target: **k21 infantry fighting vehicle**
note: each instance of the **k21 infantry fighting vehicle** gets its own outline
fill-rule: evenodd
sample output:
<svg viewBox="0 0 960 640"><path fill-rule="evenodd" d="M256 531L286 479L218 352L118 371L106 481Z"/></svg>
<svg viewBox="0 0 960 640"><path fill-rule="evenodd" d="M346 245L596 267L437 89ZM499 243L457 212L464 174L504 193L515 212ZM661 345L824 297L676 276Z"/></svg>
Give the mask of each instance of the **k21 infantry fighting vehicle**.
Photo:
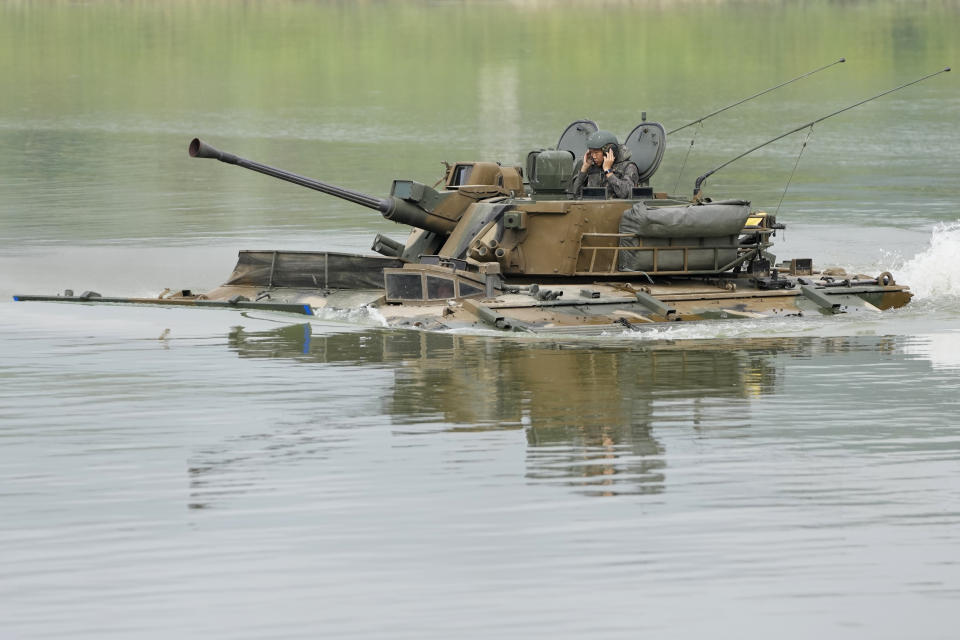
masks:
<svg viewBox="0 0 960 640"><path fill-rule="evenodd" d="M626 198L616 198L604 188L586 188L574 197L568 189L587 148L587 138L599 129L593 121L579 120L568 126L553 149L530 151L524 167L488 162L458 162L449 166L439 189L411 180L394 180L388 197L375 197L280 170L224 152L195 138L189 145L190 157L215 159L307 187L380 212L385 218L411 228L405 243L377 234L372 249L379 255L273 250L241 251L236 266L224 284L212 291L168 290L156 298L110 298L89 291L77 296L21 296L17 299L204 306L283 311L313 315L323 310L365 310L389 326L435 330L480 328L541 333L616 333L664 323L727 318L758 318L840 313L851 309L883 310L907 305L912 293L886 272L873 277L821 272L809 257L777 262L771 251L774 235L785 225L742 200L712 201L702 193L702 183L713 171L698 178L693 197L680 197L656 191L649 184L664 155L666 135L663 125L643 120L618 148L618 159L635 162L641 181Z"/></svg>

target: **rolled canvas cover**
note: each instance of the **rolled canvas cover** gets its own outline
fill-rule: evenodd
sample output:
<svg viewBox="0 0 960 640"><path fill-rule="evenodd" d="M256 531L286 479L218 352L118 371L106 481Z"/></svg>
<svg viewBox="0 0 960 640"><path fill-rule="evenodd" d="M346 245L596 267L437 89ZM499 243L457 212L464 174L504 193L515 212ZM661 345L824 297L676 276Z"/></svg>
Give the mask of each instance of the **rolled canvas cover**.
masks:
<svg viewBox="0 0 960 640"><path fill-rule="evenodd" d="M656 263L653 250L621 252L618 267L622 271L692 271L711 270L732 262L737 256L738 237L749 216L749 203L744 201L725 201L716 203L677 207L647 208L643 202L638 202L624 212L619 229L620 234L631 234L632 238L620 238L620 247L658 247ZM684 268L684 247L686 251L687 263Z"/></svg>
<svg viewBox="0 0 960 640"><path fill-rule="evenodd" d="M635 203L632 208L625 211L620 223L620 233L629 233L642 237L671 238L690 238L723 236L740 233L749 217L749 202L733 200L707 204L649 208L642 202Z"/></svg>

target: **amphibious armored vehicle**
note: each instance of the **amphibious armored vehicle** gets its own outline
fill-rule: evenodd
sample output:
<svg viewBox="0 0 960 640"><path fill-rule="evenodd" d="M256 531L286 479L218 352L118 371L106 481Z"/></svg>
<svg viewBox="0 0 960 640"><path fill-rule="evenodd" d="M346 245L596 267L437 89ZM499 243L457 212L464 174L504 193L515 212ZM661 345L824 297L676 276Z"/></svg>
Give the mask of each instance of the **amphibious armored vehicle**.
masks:
<svg viewBox="0 0 960 640"><path fill-rule="evenodd" d="M489 162L458 162L448 166L442 184L434 188L413 180L394 180L388 197L375 197L280 170L224 152L194 138L188 149L193 158L212 158L307 187L380 212L386 218L412 228L403 244L378 234L371 249L378 255L273 250L241 251L235 268L221 287L202 293L176 288L153 298L104 297L94 292L56 296L20 296L16 299L231 307L315 314L322 310L363 309L387 325L437 330L471 328L540 332L619 332L667 322L841 313L851 308L881 310L907 305L912 295L887 272L874 277L820 272L809 258L797 258L778 262L771 251L777 231L785 227L775 217L741 200L711 201L699 188L692 197L668 195L649 186L665 151L666 132L660 123L642 121L615 151L619 161L633 162L641 178L627 198L616 198L604 188L584 187L580 193L570 192L571 179L587 149L586 139L599 128L591 120L578 120L567 127L554 148L530 151L523 167Z"/></svg>

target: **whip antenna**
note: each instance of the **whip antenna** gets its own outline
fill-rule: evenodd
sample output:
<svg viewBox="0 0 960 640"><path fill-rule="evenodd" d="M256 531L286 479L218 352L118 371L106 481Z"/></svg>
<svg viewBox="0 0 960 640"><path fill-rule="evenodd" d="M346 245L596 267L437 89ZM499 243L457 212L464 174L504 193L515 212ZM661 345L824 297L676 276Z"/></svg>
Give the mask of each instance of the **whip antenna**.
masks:
<svg viewBox="0 0 960 640"><path fill-rule="evenodd" d="M695 124L700 123L709 118L741 104L770 92L833 66L837 64L845 62L845 58L842 58L829 64L803 74L792 79L743 99L713 112L666 133L670 135Z"/></svg>
<svg viewBox="0 0 960 640"><path fill-rule="evenodd" d="M808 131L807 136L805 137L795 162L795 165L789 177L776 209L775 215L779 214L780 207L786 194L796 170L803 152L804 151L813 132L813 126L811 126Z"/></svg>
<svg viewBox="0 0 960 640"><path fill-rule="evenodd" d="M812 126L827 119L876 99L951 70L949 66L941 70L875 95L802 125L752 148L702 175L696 179L694 190L694 197L700 193L703 181L710 176L725 167L759 149L792 134Z"/></svg>
<svg viewBox="0 0 960 640"><path fill-rule="evenodd" d="M695 130L689 146L687 147L687 151L684 157L673 192L676 193L684 170L689 156L694 144L696 136L702 128L702 122L700 122L698 128Z"/></svg>

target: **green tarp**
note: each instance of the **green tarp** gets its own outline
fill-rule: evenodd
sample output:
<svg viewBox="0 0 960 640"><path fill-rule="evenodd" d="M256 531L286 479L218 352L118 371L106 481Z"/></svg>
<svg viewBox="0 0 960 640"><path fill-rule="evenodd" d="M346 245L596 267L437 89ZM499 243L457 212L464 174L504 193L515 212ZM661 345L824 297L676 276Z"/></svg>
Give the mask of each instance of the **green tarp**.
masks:
<svg viewBox="0 0 960 640"><path fill-rule="evenodd" d="M738 238L750 213L749 202L735 200L704 204L649 208L642 202L635 203L632 208L625 210L620 222L619 233L632 235L620 240L620 247L642 247L634 251L621 251L618 266L620 271L671 272L720 270L737 258Z"/></svg>

